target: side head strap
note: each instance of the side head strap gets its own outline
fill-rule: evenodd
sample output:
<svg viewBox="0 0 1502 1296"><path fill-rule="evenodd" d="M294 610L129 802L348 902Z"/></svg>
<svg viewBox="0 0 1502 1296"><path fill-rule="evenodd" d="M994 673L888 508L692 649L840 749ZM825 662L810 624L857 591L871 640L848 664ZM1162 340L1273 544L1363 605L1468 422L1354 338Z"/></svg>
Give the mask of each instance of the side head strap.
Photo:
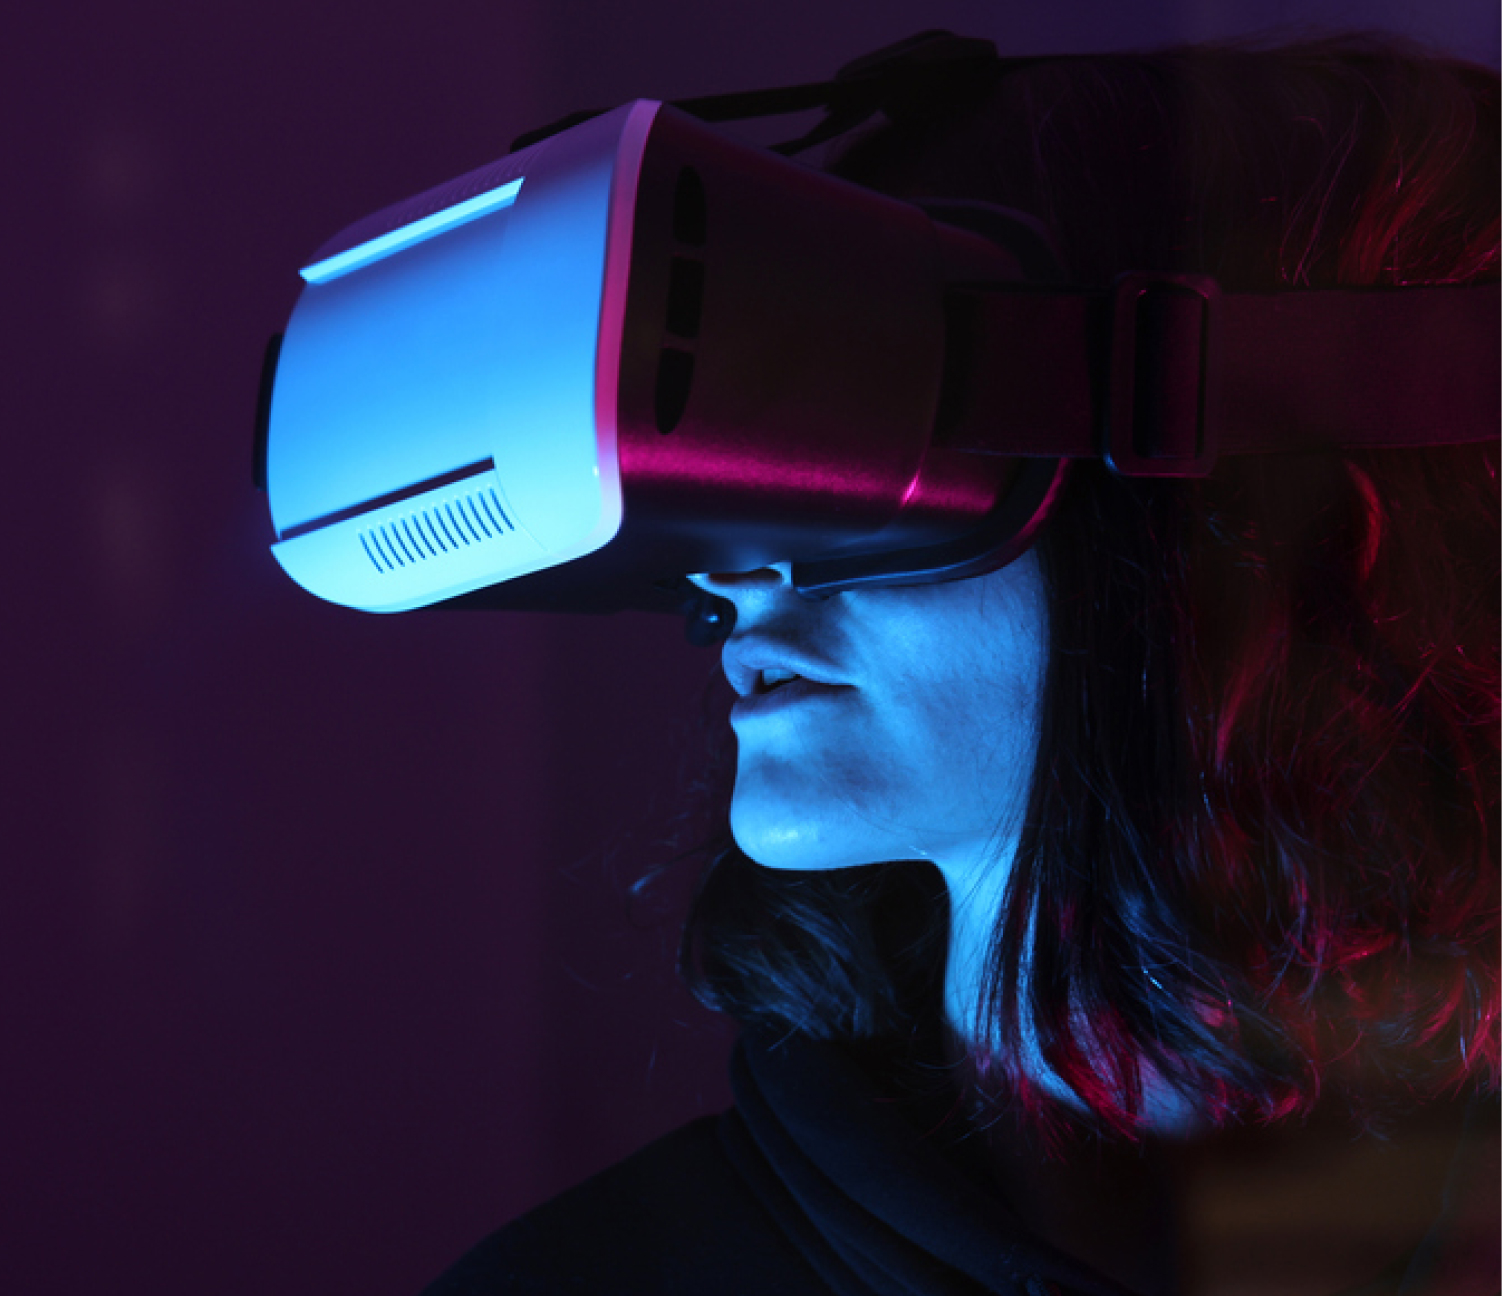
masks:
<svg viewBox="0 0 1502 1296"><path fill-rule="evenodd" d="M1214 280L1197 276L1134 274L1120 277L1109 292L979 288L950 293L950 334L960 340L955 381L962 394L935 439L948 449L1035 457L1104 458L1122 476L1205 476L1220 455L1438 446L1497 439L1502 371L1502 294L1498 284L1221 294Z"/></svg>

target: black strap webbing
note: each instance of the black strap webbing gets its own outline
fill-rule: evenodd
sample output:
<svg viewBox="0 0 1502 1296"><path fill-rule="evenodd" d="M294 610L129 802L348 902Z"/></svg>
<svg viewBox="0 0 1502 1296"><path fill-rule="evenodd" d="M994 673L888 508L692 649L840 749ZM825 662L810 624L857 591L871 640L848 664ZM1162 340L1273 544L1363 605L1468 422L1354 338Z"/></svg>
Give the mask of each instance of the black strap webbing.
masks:
<svg viewBox="0 0 1502 1296"><path fill-rule="evenodd" d="M1502 342L1499 284L1224 295L1218 302L1217 336L1198 349L1192 337L1146 338L1139 322L1135 342L1139 352L1166 351L1194 371L1208 400L1201 434L1223 455L1365 448L1419 447L1482 441L1498 437ZM1111 353L1122 345L1114 294L993 289L962 292L951 298L956 333L964 338L959 416L937 432L937 443L955 450L1039 457L1097 457L1107 452L1113 401ZM1166 455L1160 475L1193 475Z"/></svg>

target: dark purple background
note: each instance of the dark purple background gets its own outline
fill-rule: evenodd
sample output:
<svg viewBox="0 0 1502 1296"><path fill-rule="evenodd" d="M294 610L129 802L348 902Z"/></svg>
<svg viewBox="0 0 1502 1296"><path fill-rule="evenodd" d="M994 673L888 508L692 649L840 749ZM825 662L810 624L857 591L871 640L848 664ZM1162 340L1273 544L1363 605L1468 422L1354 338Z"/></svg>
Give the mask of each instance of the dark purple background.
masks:
<svg viewBox="0 0 1502 1296"><path fill-rule="evenodd" d="M670 974L679 879L661 904L632 909L623 887L654 860L705 746L700 703L714 665L670 621L437 614L378 619L321 605L285 581L266 552L270 529L248 479L251 416L262 344L291 308L300 261L343 223L501 154L512 135L577 107L822 78L843 60L933 24L996 38L1008 52L1103 48L1233 32L1309 17L1397 26L1496 64L1498 19L1493 0L1306 6L1230 0L1131 8L1116 0L1061 5L677 0L445 0L422 7L319 0L237 6L143 0L129 5L37 4L7 17L4 76L4 363L5 853L0 908L0 1293L411 1294L486 1230L694 1114L722 1106L726 1028L688 1002Z"/></svg>

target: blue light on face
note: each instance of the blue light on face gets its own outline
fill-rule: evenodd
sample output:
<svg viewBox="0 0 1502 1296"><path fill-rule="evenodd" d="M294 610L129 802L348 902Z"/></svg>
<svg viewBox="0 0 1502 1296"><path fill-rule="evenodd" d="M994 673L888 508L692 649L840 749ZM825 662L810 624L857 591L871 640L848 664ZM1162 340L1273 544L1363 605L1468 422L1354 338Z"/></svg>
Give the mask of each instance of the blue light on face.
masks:
<svg viewBox="0 0 1502 1296"><path fill-rule="evenodd" d="M519 178L504 185L422 218L303 268L299 274L310 284L322 284L478 218L510 206L522 187L523 179Z"/></svg>

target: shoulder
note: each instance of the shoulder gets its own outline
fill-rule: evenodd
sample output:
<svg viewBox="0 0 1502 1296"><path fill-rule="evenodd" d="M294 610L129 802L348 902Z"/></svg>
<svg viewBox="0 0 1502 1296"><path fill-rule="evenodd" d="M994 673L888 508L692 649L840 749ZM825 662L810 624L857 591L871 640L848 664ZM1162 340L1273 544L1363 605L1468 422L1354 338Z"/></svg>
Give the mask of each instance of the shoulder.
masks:
<svg viewBox="0 0 1502 1296"><path fill-rule="evenodd" d="M513 1296L609 1293L613 1296L657 1296L783 1292L793 1295L826 1292L750 1191L723 1150L719 1126L728 1117L703 1117L677 1130L491 1234L426 1289L422 1296Z"/></svg>

